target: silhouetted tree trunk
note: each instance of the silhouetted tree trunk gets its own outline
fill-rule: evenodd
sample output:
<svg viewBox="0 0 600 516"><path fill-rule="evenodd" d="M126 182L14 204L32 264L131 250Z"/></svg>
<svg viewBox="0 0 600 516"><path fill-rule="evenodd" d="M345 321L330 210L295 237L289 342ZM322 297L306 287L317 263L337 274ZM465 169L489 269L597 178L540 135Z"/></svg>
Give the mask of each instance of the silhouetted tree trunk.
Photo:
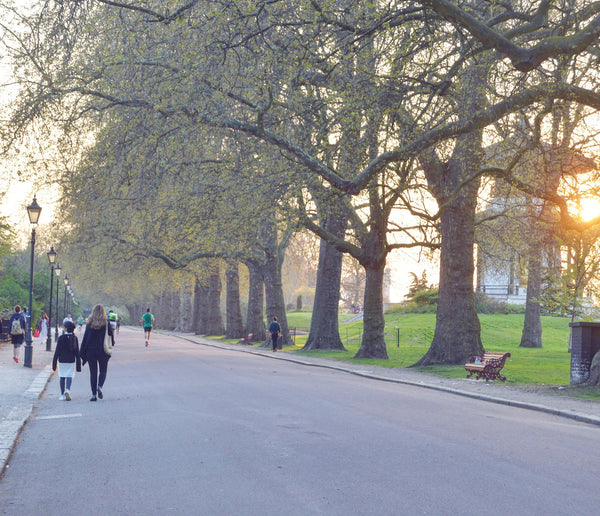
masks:
<svg viewBox="0 0 600 516"><path fill-rule="evenodd" d="M197 279L195 284L194 305L195 334L205 335L208 334L208 318L209 310L208 305L209 293L208 284L206 284L202 281Z"/></svg>
<svg viewBox="0 0 600 516"><path fill-rule="evenodd" d="M265 222L265 235L264 239L265 243L265 261L262 267L262 275L265 287L266 314L267 318L266 324L267 328L274 316L277 316L281 327L281 336L278 340L278 345L287 345L291 344L288 325L287 321L281 274L282 267L285 249L289 235L283 235L279 241L277 228L274 222L274 214L273 217ZM270 335L267 331L266 339L263 345L267 346L270 345Z"/></svg>
<svg viewBox="0 0 600 516"><path fill-rule="evenodd" d="M541 310L539 300L541 291L542 271L542 249L539 241L532 242L528 263L528 272L525 316L520 347L533 348L542 348L542 343Z"/></svg>
<svg viewBox="0 0 600 516"><path fill-rule="evenodd" d="M266 339L266 335L264 313L264 283L260 266L254 262L250 261L244 262L248 268L249 274L248 308L246 322L244 330L244 335L253 334L252 341L261 342Z"/></svg>
<svg viewBox="0 0 600 516"><path fill-rule="evenodd" d="M387 254L385 232L386 218L381 216L376 217L372 215L374 222L371 226L369 236L363 243L362 247L369 250L359 261L365 270L365 285L363 315L363 327L364 331L360 347L354 358L368 358L387 359L388 357L384 334L385 324L383 313L383 284Z"/></svg>
<svg viewBox="0 0 600 516"><path fill-rule="evenodd" d="M339 335L339 324L338 320L341 276L343 254L337 250L323 239L321 239L320 246L315 295L309 334L304 350L319 349L334 349L341 350L345 349ZM326 230L343 239L347 224L347 218L333 208L323 224Z"/></svg>
<svg viewBox="0 0 600 516"><path fill-rule="evenodd" d="M223 335L224 333L224 326L221 311L220 300L221 302L221 290L222 286L219 265L214 263L211 267L209 281L207 315L207 323L206 334L214 336Z"/></svg>
<svg viewBox="0 0 600 516"><path fill-rule="evenodd" d="M481 168L483 156L483 135L481 130L458 137L451 156L447 162L443 162L433 151L425 151L421 157L422 163L430 189L441 209L441 241L439 293L434 338L428 351L415 365L450 364L464 363L472 355L481 355L484 351L481 339L480 325L476 310L473 285L474 275L474 226L480 180L478 174ZM461 83L457 85L459 102L457 109L461 112L475 111L485 105L486 78L487 68L483 57L480 64L471 66L463 75Z"/></svg>
<svg viewBox="0 0 600 516"><path fill-rule="evenodd" d="M244 333L244 326L241 312L239 286L238 262L228 262L226 273L227 288L226 303L226 329L225 336L228 338L241 338Z"/></svg>

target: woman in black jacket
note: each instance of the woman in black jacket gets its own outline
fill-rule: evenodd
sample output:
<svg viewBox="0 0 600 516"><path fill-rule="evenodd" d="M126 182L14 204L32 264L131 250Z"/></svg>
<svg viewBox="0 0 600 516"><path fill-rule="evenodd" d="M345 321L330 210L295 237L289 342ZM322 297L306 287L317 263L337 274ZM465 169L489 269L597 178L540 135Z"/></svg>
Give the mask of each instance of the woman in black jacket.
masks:
<svg viewBox="0 0 600 516"><path fill-rule="evenodd" d="M56 371L58 363L59 370L61 395L60 400L71 401L70 390L75 367L78 373L81 371L81 364L78 339L74 334L75 326L72 322L66 321L64 325L65 333L59 337L55 351L52 364L53 371Z"/></svg>
<svg viewBox="0 0 600 516"><path fill-rule="evenodd" d="M106 331L110 335L111 343L111 350L114 345L114 338L111 326L108 321L105 309L102 305L98 304L94 306L86 324L86 328L82 341L80 354L83 365L88 361L90 372L90 382L92 393L91 401L97 401L97 398L103 399L103 395L102 388L106 379L108 362L111 355L106 353L104 349L104 342Z"/></svg>

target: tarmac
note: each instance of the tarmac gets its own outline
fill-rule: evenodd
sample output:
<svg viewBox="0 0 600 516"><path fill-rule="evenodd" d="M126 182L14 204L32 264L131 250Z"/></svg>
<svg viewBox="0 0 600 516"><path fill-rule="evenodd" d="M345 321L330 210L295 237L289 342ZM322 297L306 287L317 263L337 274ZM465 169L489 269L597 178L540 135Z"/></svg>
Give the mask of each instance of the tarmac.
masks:
<svg viewBox="0 0 600 516"><path fill-rule="evenodd" d="M600 427L600 402L581 399L567 396L568 387L539 386L514 386L507 383L468 379L448 379L407 368L396 369L360 364L355 365L329 359L301 356L284 351L274 352L267 348L223 343L191 334L164 332L193 343L210 347L262 356L266 359L290 361L308 367L322 367L378 381L385 381L441 391L455 395L469 397L492 403L497 403L546 413L575 420ZM21 347L19 365L13 361L13 347L9 340L0 342L0 479L8 462L24 426L39 402L53 373L51 368L54 346L52 341L52 352L46 352L46 342L33 341L32 367L23 367L24 347Z"/></svg>

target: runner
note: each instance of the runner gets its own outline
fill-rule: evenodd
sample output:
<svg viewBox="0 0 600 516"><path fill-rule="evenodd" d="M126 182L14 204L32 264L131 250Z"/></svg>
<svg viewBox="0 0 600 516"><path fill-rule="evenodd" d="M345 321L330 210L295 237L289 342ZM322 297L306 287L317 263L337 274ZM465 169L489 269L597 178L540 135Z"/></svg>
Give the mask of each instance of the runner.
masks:
<svg viewBox="0 0 600 516"><path fill-rule="evenodd" d="M142 319L144 329L145 339L145 346L148 347L149 345L150 335L155 318L150 312L150 308L147 308L147 312L143 314Z"/></svg>

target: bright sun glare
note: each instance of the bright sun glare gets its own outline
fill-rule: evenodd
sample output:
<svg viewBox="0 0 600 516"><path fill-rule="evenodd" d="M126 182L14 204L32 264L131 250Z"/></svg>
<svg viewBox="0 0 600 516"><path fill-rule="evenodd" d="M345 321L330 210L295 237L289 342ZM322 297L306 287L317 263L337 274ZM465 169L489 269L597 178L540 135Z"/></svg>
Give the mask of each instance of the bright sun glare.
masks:
<svg viewBox="0 0 600 516"><path fill-rule="evenodd" d="M584 221L588 221L600 216L600 197L596 196L592 197L587 197L580 199L579 204L579 214L580 218Z"/></svg>

